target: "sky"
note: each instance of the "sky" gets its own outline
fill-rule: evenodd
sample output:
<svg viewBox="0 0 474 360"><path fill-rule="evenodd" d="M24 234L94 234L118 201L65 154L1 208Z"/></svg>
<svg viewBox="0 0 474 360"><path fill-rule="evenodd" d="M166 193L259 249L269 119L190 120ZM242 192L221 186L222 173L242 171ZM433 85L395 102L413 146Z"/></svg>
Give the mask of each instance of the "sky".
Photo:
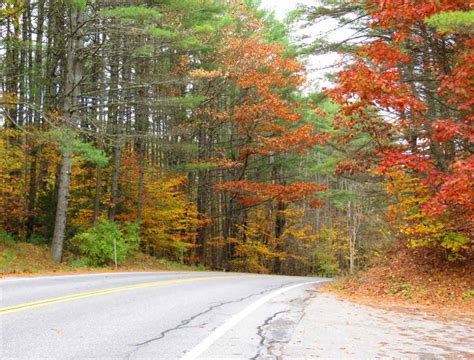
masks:
<svg viewBox="0 0 474 360"><path fill-rule="evenodd" d="M261 0L262 4L262 7L267 8L265 9L273 10L279 19L283 19L286 15L288 13L295 8L298 3L303 1L287 0Z"/></svg>
<svg viewBox="0 0 474 360"><path fill-rule="evenodd" d="M327 68L341 60L339 56L335 54L327 54L322 56L313 56L307 59L307 66L308 78L310 82L309 88L319 88L331 86L331 83L323 77L329 72L335 71ZM261 0L261 7L273 11L278 19L283 20L289 12L295 9L298 3L301 3L311 5L315 5L319 2L316 0ZM328 21L319 22L318 26L310 29L308 33L315 36L319 33L321 33L335 29L335 24ZM349 36L351 32L346 30L336 30L331 34L331 39L343 39ZM297 31L294 36L303 35L303 31L299 32Z"/></svg>

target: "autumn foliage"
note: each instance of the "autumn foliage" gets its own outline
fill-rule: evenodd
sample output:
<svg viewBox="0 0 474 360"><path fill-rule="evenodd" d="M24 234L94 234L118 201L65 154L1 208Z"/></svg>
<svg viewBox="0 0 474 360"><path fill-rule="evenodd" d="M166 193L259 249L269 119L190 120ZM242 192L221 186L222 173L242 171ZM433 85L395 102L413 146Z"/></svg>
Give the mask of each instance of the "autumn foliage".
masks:
<svg viewBox="0 0 474 360"><path fill-rule="evenodd" d="M288 232L296 231L297 224L289 224L288 212L292 203L308 203L315 207L320 205L317 195L327 187L311 182L292 182L282 178L281 170L277 164L272 165L276 158L284 158L288 153L304 154L316 145L324 142L324 136L316 131L314 126L302 124L301 105L292 98L292 93L302 86L305 80L303 65L293 57L286 54L287 49L276 43L268 43L263 36L263 26L246 14L249 26L254 33L250 36L229 36L225 41L225 46L221 54L223 71L227 79L235 84L240 94L240 100L226 113L230 116L225 119L238 131L241 140L236 149L238 155L233 164L239 174L236 180L219 182L213 188L222 192L236 201L245 213L241 223L236 224L237 231L234 236L214 239L213 246L231 244L235 252L235 259L231 261L232 268L236 270L266 272L273 269L277 271L280 263L292 257L282 249L288 249L289 245L286 239ZM246 174L246 170L259 164L267 164L271 170L269 176L263 179L252 179ZM210 113L217 119L221 118L221 113Z"/></svg>
<svg viewBox="0 0 474 360"><path fill-rule="evenodd" d="M472 35L465 33L441 33L426 25L425 19L436 14L449 11L468 11L470 6L466 1L368 1L365 5L369 20L370 33L377 36L361 46L353 56L352 61L338 74L336 87L326 92L341 106L339 125L348 131L355 129L369 134L376 146L369 161L358 168L368 168L386 177L389 191L394 197L395 203L390 210L390 215L396 230L414 246L441 249L449 259L459 259L472 255L474 243L474 165L473 144L474 118L472 112L473 98Z"/></svg>
<svg viewBox="0 0 474 360"><path fill-rule="evenodd" d="M270 157L291 152L304 153L316 145L323 143L324 137L315 132L314 126L300 125L302 117L298 110L300 105L291 99L290 93L304 84L303 65L295 59L286 55L284 46L276 44L268 44L257 34L251 37L232 37L227 40L223 61L230 78L242 91L242 101L232 109L233 116L229 119L237 125L242 137L246 140L239 148L239 160L243 167L254 158L260 156ZM217 185L218 189L234 193L243 202L252 201L244 195L253 196L253 201L278 199L290 202L307 198L324 188L313 183L277 183L251 182L247 180L240 180Z"/></svg>
<svg viewBox="0 0 474 360"><path fill-rule="evenodd" d="M473 256L474 203L473 34L465 25L436 27L438 17L469 11L469 4L461 0L325 1L298 10L309 12L308 23L321 16L336 18L344 22L356 15L349 25L358 28L354 40L332 45L328 39L318 39L304 51L310 53L322 44L324 54L336 48L345 54L330 89L310 93L304 65L284 23L258 8L258 2L163 0L138 6L134 1L103 8L93 2L43 1L25 6L13 1L0 16L0 32L7 37L0 53L2 89L0 96L0 179L2 187L0 226L8 237L52 247L56 262L88 255L93 244L105 242L108 255L101 263L110 265L111 236L101 236L110 231L125 234L127 226L136 226L141 253L186 264L203 264L213 269L294 274L352 272L367 265L372 257L400 239L403 246L427 258L464 262Z"/></svg>
<svg viewBox="0 0 474 360"><path fill-rule="evenodd" d="M47 21L39 27L26 25L36 21L18 9L20 16L14 25L0 25L11 38L34 38L30 59L15 61L27 54L17 50L15 41L11 40L5 54L8 83L2 98L5 110L0 139L2 194L2 229L19 239L45 245L52 244L54 258L59 261L76 256L89 258L89 264L111 265L112 238L125 238L126 229L131 223L138 228L140 250L148 255L188 264L201 263L214 268L245 271L306 273L314 265L311 258L316 243L314 229L306 224L299 224L295 215L303 206L312 209L321 205L319 195L327 187L287 175L285 160L302 156L325 140L325 135L304 119L300 91L305 82L305 67L291 50L283 33L271 40L272 27L283 26L273 18L273 24L253 5L229 5L187 0L161 2L143 6L113 6L101 9L85 1L71 9L67 1L56 10L70 33L53 30L55 24L48 15L56 3L46 2L39 4ZM19 70L18 65L34 61L37 69ZM41 82L37 74L62 74ZM28 87L19 74L27 71ZM126 251L120 251L119 262L124 262ZM100 258L92 258L103 249Z"/></svg>

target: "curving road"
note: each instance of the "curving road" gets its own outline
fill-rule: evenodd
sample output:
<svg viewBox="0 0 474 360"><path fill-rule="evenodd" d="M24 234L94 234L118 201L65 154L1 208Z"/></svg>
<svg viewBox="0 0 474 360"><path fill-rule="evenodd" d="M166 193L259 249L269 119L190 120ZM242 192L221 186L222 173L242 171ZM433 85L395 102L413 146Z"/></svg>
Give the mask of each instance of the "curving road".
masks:
<svg viewBox="0 0 474 360"><path fill-rule="evenodd" d="M318 283L326 280L312 278L221 273L172 272L168 273L122 273L56 276L27 278L9 278L1 280L1 303L0 308L1 340L0 359L153 359L240 358L255 359L267 357L269 346L288 337L289 332L297 326L303 315L309 289L315 289L309 283ZM263 330L268 324L278 323L271 334Z"/></svg>

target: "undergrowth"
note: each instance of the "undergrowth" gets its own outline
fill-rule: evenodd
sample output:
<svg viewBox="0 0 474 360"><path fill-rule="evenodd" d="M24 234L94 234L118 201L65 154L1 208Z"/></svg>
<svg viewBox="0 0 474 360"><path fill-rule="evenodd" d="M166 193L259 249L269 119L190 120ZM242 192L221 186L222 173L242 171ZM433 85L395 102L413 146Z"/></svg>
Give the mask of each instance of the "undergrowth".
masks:
<svg viewBox="0 0 474 360"><path fill-rule="evenodd" d="M19 274L52 273L87 272L92 271L109 271L114 270L113 266L91 266L88 259L71 253L66 253L62 263L57 263L50 259L50 248L44 245L39 245L23 242L16 242L4 241L0 243L0 275ZM170 271L194 271L205 270L205 267L195 266L189 266L149 256L139 252L133 252L128 257L118 268L119 271Z"/></svg>
<svg viewBox="0 0 474 360"><path fill-rule="evenodd" d="M444 310L457 310L474 313L474 259L467 259L466 261L457 263L433 260L433 256L425 251L414 251L403 245L399 245L390 252L377 259L371 268L351 275L341 277L332 283L325 286L324 290L335 293L349 299L357 301L367 300L376 303L390 303L432 307Z"/></svg>

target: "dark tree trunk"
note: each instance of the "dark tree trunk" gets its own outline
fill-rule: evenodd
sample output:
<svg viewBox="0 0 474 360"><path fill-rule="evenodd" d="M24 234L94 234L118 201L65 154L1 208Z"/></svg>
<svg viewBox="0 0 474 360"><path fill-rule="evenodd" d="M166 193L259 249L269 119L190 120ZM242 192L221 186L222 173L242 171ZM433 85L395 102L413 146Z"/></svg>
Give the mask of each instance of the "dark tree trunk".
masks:
<svg viewBox="0 0 474 360"><path fill-rule="evenodd" d="M120 147L116 144L113 151L113 169L111 189L111 197L109 209L108 213L108 217L109 221L114 221L116 213L118 200L119 186L120 174L121 154L122 152Z"/></svg>
<svg viewBox="0 0 474 360"><path fill-rule="evenodd" d="M94 209L94 215L93 219L95 224L100 215L100 211L101 193L101 178L102 172L100 167L96 167L96 173L95 188Z"/></svg>

